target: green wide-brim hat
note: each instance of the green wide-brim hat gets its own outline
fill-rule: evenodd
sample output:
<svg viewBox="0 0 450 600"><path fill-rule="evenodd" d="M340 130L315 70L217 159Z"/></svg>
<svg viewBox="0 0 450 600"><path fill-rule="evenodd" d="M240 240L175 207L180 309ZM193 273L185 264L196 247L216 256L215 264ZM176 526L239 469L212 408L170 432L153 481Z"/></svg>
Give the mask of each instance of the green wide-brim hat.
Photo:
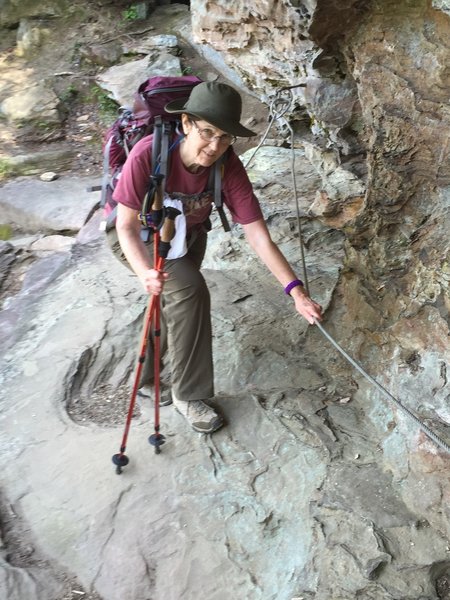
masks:
<svg viewBox="0 0 450 600"><path fill-rule="evenodd" d="M165 110L169 113L186 113L206 121L212 125L225 132L236 136L245 137L251 137L257 134L243 126L240 122L242 107L242 100L240 95L235 89L224 83L212 82L202 82L193 88L188 99L177 99L165 105Z"/></svg>

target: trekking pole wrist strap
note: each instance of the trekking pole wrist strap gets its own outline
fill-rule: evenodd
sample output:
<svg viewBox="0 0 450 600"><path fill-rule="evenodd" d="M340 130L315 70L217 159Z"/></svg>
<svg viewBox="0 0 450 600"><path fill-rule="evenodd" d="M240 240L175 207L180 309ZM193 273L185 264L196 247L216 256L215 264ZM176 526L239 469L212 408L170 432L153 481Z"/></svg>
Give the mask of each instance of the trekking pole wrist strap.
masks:
<svg viewBox="0 0 450 600"><path fill-rule="evenodd" d="M292 289L298 286L304 287L304 286L303 282L299 279L296 279L288 283L284 289L285 294L290 295Z"/></svg>

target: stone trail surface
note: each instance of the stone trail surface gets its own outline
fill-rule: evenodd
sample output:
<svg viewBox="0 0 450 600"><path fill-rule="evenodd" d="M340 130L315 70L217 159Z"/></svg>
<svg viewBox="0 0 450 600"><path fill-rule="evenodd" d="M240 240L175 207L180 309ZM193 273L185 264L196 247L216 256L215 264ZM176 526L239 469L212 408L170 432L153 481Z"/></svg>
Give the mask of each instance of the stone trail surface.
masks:
<svg viewBox="0 0 450 600"><path fill-rule="evenodd" d="M435 598L435 580L447 566L447 540L441 521L422 520L402 497L398 483L386 467L380 445L387 435L377 422L381 401L336 368L337 358L318 333L295 314L279 286L249 252L239 228L228 236L214 220L204 272L212 294L217 401L227 425L211 437L195 434L171 406L161 408L161 431L167 438L159 456L147 442L154 429L151 403L141 403L138 417L133 419L126 452L131 461L118 477L110 457L119 451L125 420L124 412L112 427L95 423L95 405L83 424L72 420L67 405L76 397L90 398L105 381L114 389L131 382L146 299L133 275L114 260L97 227L101 216L96 212L68 248L36 251L22 290L9 299L0 316L2 332L11 308L18 303L16 323L1 360L1 413L2 489L8 503L25 522L27 539L48 564L35 572L25 564L14 567L4 559L0 588L10 600L61 600L61 573L69 574L105 600L143 600L148 598L228 600L290 600L295 597L316 598ZM307 249L312 293L328 311L342 265L342 236L305 214L318 182L311 173L300 203ZM299 267L298 248L289 183L290 152L278 148L264 151L252 177L267 168L267 161L279 161L280 178L258 189L273 235L291 261ZM414 435L400 420L397 436L397 460L404 461L405 440ZM417 485L422 473L416 462L404 475L405 488L411 487L410 471L415 469ZM47 201L47 192L36 194L33 209L38 213ZM431 472L428 478L430 494L443 487ZM84 223L93 206L78 205ZM20 206L20 193L28 194L28 183L14 189ZM298 167L307 171L307 162L298 151ZM62 193L62 208L74 200ZM443 469L444 458L435 455L436 464ZM349 393L353 401L338 402ZM437 506L433 494L428 505Z"/></svg>

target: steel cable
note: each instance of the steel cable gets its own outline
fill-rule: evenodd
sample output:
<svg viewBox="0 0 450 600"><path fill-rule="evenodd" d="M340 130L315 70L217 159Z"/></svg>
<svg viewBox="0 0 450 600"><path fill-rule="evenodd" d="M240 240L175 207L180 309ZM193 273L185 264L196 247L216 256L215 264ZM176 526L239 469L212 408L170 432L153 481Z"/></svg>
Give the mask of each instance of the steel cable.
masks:
<svg viewBox="0 0 450 600"><path fill-rule="evenodd" d="M281 121L289 130L290 134L291 160L291 173L293 185L296 210L297 226L299 234L299 247L302 264L303 280L306 290L309 295L309 286L307 273L302 228L300 217L300 213L297 190L295 171L294 131L289 122L284 116L287 111L291 106L293 101L292 89L299 87L305 87L305 83L300 85L280 88L271 102L269 106L269 124L263 135L261 140L245 165L246 170L249 165L258 151L264 143L275 120ZM283 92L286 97L282 97Z"/></svg>
<svg viewBox="0 0 450 600"><path fill-rule="evenodd" d="M450 453L450 446L435 433L425 424L410 410L405 406L364 370L359 363L346 353L343 349L332 337L316 319L315 324L321 332L352 366L355 368L373 385L387 398L393 402L399 409L412 419L413 419L423 432L427 435L438 445L447 452Z"/></svg>
<svg viewBox="0 0 450 600"><path fill-rule="evenodd" d="M275 120L282 120L285 126L289 129L291 138L291 174L296 208L299 237L300 252L302 261L303 279L306 290L309 295L309 289L304 247L303 234L300 219L300 212L295 171L295 159L294 136L293 129L288 121L284 116L287 111L291 106L293 101L292 88L299 87L304 87L304 83L299 86L280 88L275 96L269 107L269 114L270 116L269 125L261 140L245 166L247 168L266 139L272 125ZM408 417L413 420L423 432L441 448L445 451L450 454L450 445L448 444L420 419L409 409L405 406L364 370L362 366L347 353L333 338L315 318L315 324L324 336L343 357L385 397L391 401ZM290 99L280 98L282 92L288 92Z"/></svg>

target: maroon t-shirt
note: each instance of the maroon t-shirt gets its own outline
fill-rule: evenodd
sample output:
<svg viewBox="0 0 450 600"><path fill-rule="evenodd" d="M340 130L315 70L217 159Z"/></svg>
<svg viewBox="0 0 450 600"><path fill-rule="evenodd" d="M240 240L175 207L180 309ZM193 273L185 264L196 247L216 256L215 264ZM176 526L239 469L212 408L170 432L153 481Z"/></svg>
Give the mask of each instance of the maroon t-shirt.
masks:
<svg viewBox="0 0 450 600"><path fill-rule="evenodd" d="M196 173L192 173L186 169L180 158L179 144L170 153L170 165L169 174L165 183L165 193L172 198L182 200L188 229L204 221L208 218L213 200L213 195L211 191L207 192L210 168L202 168ZM263 218L261 209L243 165L232 147L225 158L222 182L223 201L231 214L234 223L247 224ZM114 200L140 212L143 199L147 191L151 169L151 148L153 136L148 136L138 142L132 150L124 166L113 195Z"/></svg>

